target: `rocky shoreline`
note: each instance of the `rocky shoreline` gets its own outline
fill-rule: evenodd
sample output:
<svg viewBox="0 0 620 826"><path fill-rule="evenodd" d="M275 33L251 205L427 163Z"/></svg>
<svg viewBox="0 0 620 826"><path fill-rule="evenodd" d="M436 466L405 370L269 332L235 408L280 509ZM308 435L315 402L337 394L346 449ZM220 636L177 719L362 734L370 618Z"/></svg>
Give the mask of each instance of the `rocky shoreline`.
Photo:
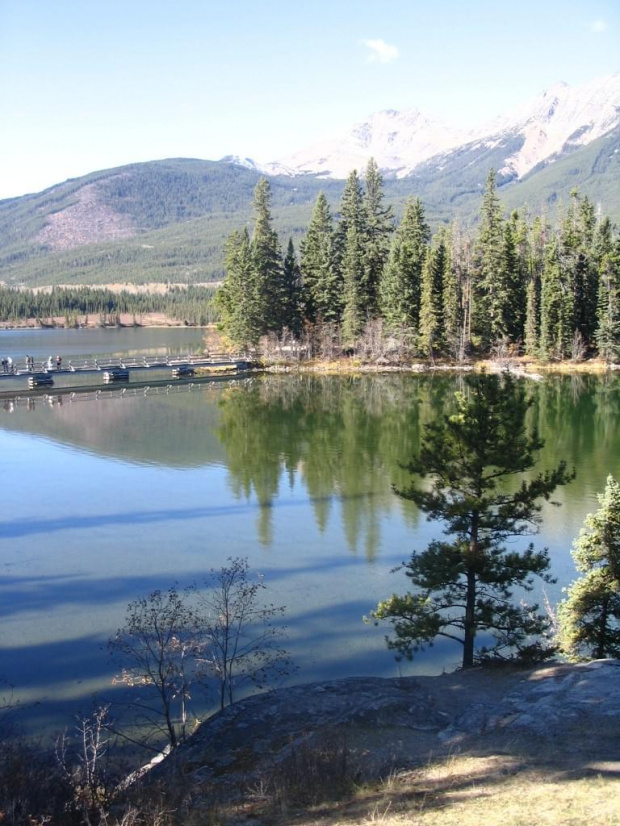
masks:
<svg viewBox="0 0 620 826"><path fill-rule="evenodd" d="M575 665L558 663L527 669L510 666L479 668L439 676L389 679L363 677L277 689L241 700L205 721L188 740L151 770L151 779L169 784L180 777L199 794L202 788L212 796L216 787L228 798L242 797L249 787L260 783L301 752L344 753L361 780L384 777L393 771L427 764L430 759L455 752L478 754L485 750L535 755L553 754L584 762L611 765L620 772L620 756L617 745L620 728L620 660L604 660Z"/></svg>

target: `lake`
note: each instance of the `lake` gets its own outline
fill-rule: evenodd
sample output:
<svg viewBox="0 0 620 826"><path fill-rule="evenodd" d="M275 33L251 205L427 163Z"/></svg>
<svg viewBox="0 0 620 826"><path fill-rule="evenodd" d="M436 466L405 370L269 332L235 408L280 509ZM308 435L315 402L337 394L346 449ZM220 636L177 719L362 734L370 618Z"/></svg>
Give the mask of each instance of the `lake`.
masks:
<svg viewBox="0 0 620 826"><path fill-rule="evenodd" d="M446 409L463 378L443 375L393 375L327 377L305 376L270 375L202 384L62 396L0 404L0 446L3 499L0 520L0 556L3 635L0 651L0 673L25 701L43 701L28 713L38 728L63 728L78 708L87 709L93 692L109 694L113 670L105 651L106 640L124 623L126 603L155 589L192 583L236 556L248 557L253 570L264 574L271 602L287 605L288 646L297 665L296 682L363 674L435 673L459 664L460 648L442 642L410 664L397 663L382 641L385 632L361 621L383 597L406 588L405 576L391 569L440 534L440 528L391 492L408 478L399 467L418 447L423 425ZM610 473L617 474L620 451L620 383L617 377L574 376L527 383L534 400L532 413L546 442L539 468L551 467L562 457L577 468L577 479L554 497L562 507L545 506L538 546L549 546L558 583L547 588L552 603L575 575L569 548ZM0 331L0 351L15 358L62 353L63 357L176 354L202 349L201 330Z"/></svg>

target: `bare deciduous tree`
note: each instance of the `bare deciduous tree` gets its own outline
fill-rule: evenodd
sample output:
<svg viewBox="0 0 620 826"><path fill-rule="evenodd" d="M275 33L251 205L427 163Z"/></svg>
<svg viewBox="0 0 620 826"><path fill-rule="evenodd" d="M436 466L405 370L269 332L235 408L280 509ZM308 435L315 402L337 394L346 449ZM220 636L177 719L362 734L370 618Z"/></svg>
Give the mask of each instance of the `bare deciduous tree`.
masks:
<svg viewBox="0 0 620 826"><path fill-rule="evenodd" d="M157 590L128 604L125 626L108 642L110 653L120 662L122 670L113 681L141 690L131 701L132 706L140 710L142 723L159 733L164 733L173 748L186 738L187 704L192 677L193 656L195 649L195 617L176 588L172 587L166 592Z"/></svg>
<svg viewBox="0 0 620 826"><path fill-rule="evenodd" d="M215 677L218 682L221 709L234 702L235 691L243 685L251 684L259 688L290 673L293 668L289 655L279 644L285 629L277 623L284 613L284 606L265 605L259 601L266 588L261 576L253 577L250 572L248 560L244 558L230 558L227 565L218 570L212 569L210 577L205 581L208 590L198 598L197 617L200 631L201 647L200 659L204 678Z"/></svg>

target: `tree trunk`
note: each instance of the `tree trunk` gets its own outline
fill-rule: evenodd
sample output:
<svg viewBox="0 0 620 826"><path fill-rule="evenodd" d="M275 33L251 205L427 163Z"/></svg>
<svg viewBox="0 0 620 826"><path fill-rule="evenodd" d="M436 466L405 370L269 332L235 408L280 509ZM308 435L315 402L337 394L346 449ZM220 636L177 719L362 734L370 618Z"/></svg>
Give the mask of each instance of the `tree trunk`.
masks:
<svg viewBox="0 0 620 826"><path fill-rule="evenodd" d="M606 597L603 602L601 617L599 623L599 629L597 637L597 644L593 653L594 659L603 659L606 655L607 630L609 601Z"/></svg>
<svg viewBox="0 0 620 826"><path fill-rule="evenodd" d="M464 628L464 642L462 667L465 669L474 666L474 644L476 631L475 612L476 588L476 576L474 572L468 570L467 575L467 585L465 615Z"/></svg>

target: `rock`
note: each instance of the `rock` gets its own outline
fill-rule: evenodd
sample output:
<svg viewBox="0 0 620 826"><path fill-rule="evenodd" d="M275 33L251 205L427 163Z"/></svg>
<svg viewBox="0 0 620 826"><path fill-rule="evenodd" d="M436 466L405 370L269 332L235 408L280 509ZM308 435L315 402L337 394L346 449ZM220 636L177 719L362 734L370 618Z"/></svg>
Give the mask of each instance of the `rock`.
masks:
<svg viewBox="0 0 620 826"><path fill-rule="evenodd" d="M262 782L287 761L312 752L342 757L355 765L360 777L379 777L396 768L424 764L431 754L449 753L452 748L480 750L487 741L510 743L547 739L553 748L564 738L570 743L598 731L592 750L605 740L607 750L616 748L616 734L620 735L620 661L607 660L579 665L555 664L535 669L476 669L438 677L388 679L356 678L285 688L245 698L205 721L189 739L150 771L149 777L167 782L181 777L191 785L226 789L226 795L241 793L250 785Z"/></svg>

